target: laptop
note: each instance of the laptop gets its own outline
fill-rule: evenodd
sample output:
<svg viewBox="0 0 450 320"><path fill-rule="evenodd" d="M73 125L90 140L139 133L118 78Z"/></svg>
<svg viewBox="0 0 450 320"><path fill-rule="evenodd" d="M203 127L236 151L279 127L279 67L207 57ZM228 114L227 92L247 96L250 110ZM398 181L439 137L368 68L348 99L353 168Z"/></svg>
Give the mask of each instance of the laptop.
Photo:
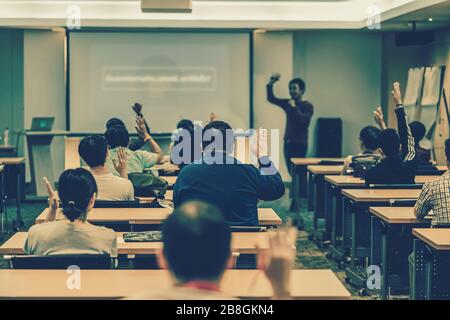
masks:
<svg viewBox="0 0 450 320"><path fill-rule="evenodd" d="M31 131L51 131L55 118L53 117L34 117L33 119L32 117Z"/></svg>

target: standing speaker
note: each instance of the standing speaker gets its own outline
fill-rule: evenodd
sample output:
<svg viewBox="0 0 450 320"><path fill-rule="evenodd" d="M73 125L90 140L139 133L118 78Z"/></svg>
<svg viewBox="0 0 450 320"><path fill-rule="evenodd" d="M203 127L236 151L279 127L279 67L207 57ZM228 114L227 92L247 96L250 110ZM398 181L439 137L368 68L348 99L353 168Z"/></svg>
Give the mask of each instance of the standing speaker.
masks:
<svg viewBox="0 0 450 320"><path fill-rule="evenodd" d="M317 121L316 152L317 157L341 157L342 149L342 118L319 118Z"/></svg>

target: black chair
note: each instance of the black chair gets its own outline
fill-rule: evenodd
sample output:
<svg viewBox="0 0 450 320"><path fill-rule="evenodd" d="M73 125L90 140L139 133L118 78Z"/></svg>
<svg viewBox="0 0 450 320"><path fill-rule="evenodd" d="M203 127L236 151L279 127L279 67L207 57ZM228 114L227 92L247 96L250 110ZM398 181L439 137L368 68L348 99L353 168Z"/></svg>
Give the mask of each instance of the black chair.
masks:
<svg viewBox="0 0 450 320"><path fill-rule="evenodd" d="M343 165L344 161L330 160L321 160L319 163L319 165Z"/></svg>
<svg viewBox="0 0 450 320"><path fill-rule="evenodd" d="M10 256L10 267L13 269L66 269L72 266L76 266L82 269L111 269L115 264L115 259L112 259L108 254L69 254L65 255L50 255L46 256L24 255Z"/></svg>
<svg viewBox="0 0 450 320"><path fill-rule="evenodd" d="M94 205L94 208L138 208L142 207L140 202L136 200L128 201L113 201L97 200Z"/></svg>

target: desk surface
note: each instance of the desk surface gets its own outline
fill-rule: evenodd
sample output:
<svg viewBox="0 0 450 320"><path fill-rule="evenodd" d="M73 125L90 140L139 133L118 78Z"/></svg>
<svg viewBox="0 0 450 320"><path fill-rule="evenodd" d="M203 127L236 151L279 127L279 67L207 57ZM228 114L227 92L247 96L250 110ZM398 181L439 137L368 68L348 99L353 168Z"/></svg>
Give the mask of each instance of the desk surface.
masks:
<svg viewBox="0 0 450 320"><path fill-rule="evenodd" d="M10 165L14 165L21 164L25 162L25 158L23 157L0 157L0 164Z"/></svg>
<svg viewBox="0 0 450 320"><path fill-rule="evenodd" d="M307 168L308 171L314 174L327 175L337 174L341 174L343 167L342 165L308 165Z"/></svg>
<svg viewBox="0 0 450 320"><path fill-rule="evenodd" d="M148 290L161 290L170 286L170 278L167 270L81 270L81 290L67 290L67 275L66 270L0 270L0 297L5 298L120 298L130 296ZM348 299L352 296L331 270L293 270L291 276L291 293L294 298L301 299ZM263 272L259 270L226 270L221 285L221 291L230 296L253 298L268 298L272 296L272 290L269 282Z"/></svg>
<svg viewBox="0 0 450 320"><path fill-rule="evenodd" d="M450 229L446 228L415 228L412 232L414 236L420 239L432 247L437 250L450 250Z"/></svg>
<svg viewBox="0 0 450 320"><path fill-rule="evenodd" d="M342 189L342 195L347 197L357 202L385 202L390 200L394 200L417 199L422 189Z"/></svg>
<svg viewBox="0 0 450 320"><path fill-rule="evenodd" d="M232 237L232 251L242 254L257 254L259 250L264 250L269 248L268 238L270 230L267 232L233 232ZM118 254L129 255L136 255L143 254L147 255L156 254L158 250L162 249L162 242L124 242L123 237L123 232L117 232ZM17 232L0 247L0 255L17 255L24 254L23 248L28 234L27 232Z"/></svg>
<svg viewBox="0 0 450 320"><path fill-rule="evenodd" d="M161 224L171 212L171 208L94 208L88 215L88 221L95 223L104 222L111 222L135 224ZM283 222L281 219L272 208L258 208L259 225L279 225ZM36 218L36 223L40 223L44 222L47 215L47 208ZM65 219L60 211L57 215L57 219Z"/></svg>
<svg viewBox="0 0 450 320"><path fill-rule="evenodd" d="M335 164L340 165L338 164L342 165L345 159L346 158L291 158L291 163L293 163L295 165L316 165L320 163L322 161L334 161L338 162Z"/></svg>
<svg viewBox="0 0 450 320"><path fill-rule="evenodd" d="M325 176L325 180L331 183L332 185L340 187L344 187L363 186L365 185L365 181L363 179L355 177L348 175L331 175L329 176ZM416 176L415 181L416 184L423 184L426 182L434 180L439 178L439 176Z"/></svg>
<svg viewBox="0 0 450 320"><path fill-rule="evenodd" d="M370 212L384 221L390 224L417 224L427 222L431 223L431 216L426 217L425 220L426 221L417 219L414 214L414 207L370 207L369 210Z"/></svg>
<svg viewBox="0 0 450 320"><path fill-rule="evenodd" d="M177 179L177 176L161 176L160 178L165 180L167 181L169 186L173 186L175 183ZM172 197L169 198L172 199L173 199L173 194L172 192Z"/></svg>

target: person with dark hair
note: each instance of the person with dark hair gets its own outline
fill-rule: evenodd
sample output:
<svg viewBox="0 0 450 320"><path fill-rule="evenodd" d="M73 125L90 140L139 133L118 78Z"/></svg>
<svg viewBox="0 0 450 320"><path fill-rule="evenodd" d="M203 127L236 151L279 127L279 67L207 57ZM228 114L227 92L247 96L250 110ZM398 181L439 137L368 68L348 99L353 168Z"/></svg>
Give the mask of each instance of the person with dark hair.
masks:
<svg viewBox="0 0 450 320"><path fill-rule="evenodd" d="M127 130L124 126L113 126L108 129L105 134L106 139L110 148L110 156L106 162L109 169L114 175L119 175L113 164L113 159L118 158L118 151L122 148L126 154L127 162L128 174L135 173L143 173L145 169L151 168L154 165L161 162L163 157L162 150L156 142L150 135L147 130L143 119L137 117L136 122L137 126L136 129L143 140L149 144L151 152L140 150L133 151L128 148L129 140L129 134Z"/></svg>
<svg viewBox="0 0 450 320"><path fill-rule="evenodd" d="M414 207L414 214L420 220L425 218L428 214L432 213L432 217L431 228L436 227L449 226L450 222L450 171L446 171L445 173L436 179L425 183ZM413 279L415 258L414 252L408 256L410 283L410 288L413 288ZM450 139L445 140L445 151L447 168L450 170ZM412 297L412 291L410 293Z"/></svg>
<svg viewBox="0 0 450 320"><path fill-rule="evenodd" d="M120 146L117 155L118 159L113 161L114 170L120 174L119 177L112 174L106 163L109 153L107 143L104 137L99 135L86 136L80 143L78 149L80 156L87 164L96 181L98 189L98 200L117 201L125 201L134 199L134 191L132 183L128 180L127 159L125 151Z"/></svg>
<svg viewBox="0 0 450 320"><path fill-rule="evenodd" d="M361 151L363 151L356 157L365 156L374 156L378 158L379 155L377 151L378 147L378 140L381 130L373 126L370 125L363 128L360 132L359 138ZM349 155L345 160L342 172L343 175L348 174L350 167L352 167L354 156Z"/></svg>
<svg viewBox="0 0 450 320"><path fill-rule="evenodd" d="M231 232L222 212L214 205L198 201L192 201L179 206L165 221L162 229L163 237L163 250L157 255L160 267L169 271L173 280L174 287L157 292L147 292L139 293L128 299L196 300L231 299L221 291L220 285L223 275L232 262L231 249ZM296 231L294 227L270 233L271 240L269 249L262 254L263 258L259 267L265 272L273 288L274 298L279 299L290 299L290 273L295 261L295 249Z"/></svg>
<svg viewBox="0 0 450 320"><path fill-rule="evenodd" d="M174 186L174 203L175 208L190 200L201 200L215 204L223 211L228 222L232 225L241 225L254 226L258 224L257 204L259 200L274 200L279 198L284 194L285 188L280 175L268 157L262 153L262 148L257 148L251 151L258 157L260 167L259 169L252 165L242 164L232 156L234 141L234 134L231 126L222 121L211 121L203 130L203 156L200 162L189 165L181 170ZM261 144L267 144L266 140L261 137Z"/></svg>
<svg viewBox="0 0 450 320"><path fill-rule="evenodd" d="M420 219L425 217L431 210L433 213L432 225L446 224L450 224L450 172L447 171L438 178L434 180L426 182L423 187L420 195L415 205L415 215ZM450 170L450 139L445 140L445 151L448 167Z"/></svg>
<svg viewBox="0 0 450 320"><path fill-rule="evenodd" d="M305 82L301 79L297 78L293 79L289 82L289 92L292 99L280 99L274 96L273 86L280 78L280 74L273 74L267 86L267 101L280 107L286 112L286 127L284 137L284 154L287 168L290 172L291 163L290 162L291 158L296 157L305 157L307 152L308 144L308 130L314 111L314 106L308 101L302 99L306 89Z"/></svg>
<svg viewBox="0 0 450 320"><path fill-rule="evenodd" d="M135 103L132 107L132 108L136 115L136 117L143 120L146 128L147 132L150 133L150 128L147 122L142 113L142 105L139 103ZM131 140L128 146L129 150L135 151L141 149L145 144L145 143L144 139L140 136L137 137L139 138ZM126 126L124 122L120 119L116 118L112 118L107 121L106 126L106 130L114 126L121 126L125 128L126 128Z"/></svg>
<svg viewBox="0 0 450 320"><path fill-rule="evenodd" d="M382 159L377 165L371 168L366 172L365 177L366 184L414 184L417 167L414 139L409 128L404 108L402 102L400 86L396 81L393 85L392 96L396 106L395 110L399 132L393 129L386 129L381 131L378 139L379 149Z"/></svg>
<svg viewBox="0 0 450 320"><path fill-rule="evenodd" d="M58 187L58 196L52 188L48 180L44 178L49 196L49 207L45 223L33 225L29 230L27 238L24 246L25 253L31 255L87 254L108 254L112 257L117 257L117 242L115 232L110 229L93 225L86 221L89 211L93 208L96 198L97 190L97 186L94 178L90 172L82 168L65 170L59 178ZM61 219L59 209L59 202L57 196L61 202L62 212L64 219Z"/></svg>
<svg viewBox="0 0 450 320"><path fill-rule="evenodd" d="M117 126L126 127L124 123L121 119L116 118L112 118L108 120L106 124L106 130L107 130L113 127Z"/></svg>
<svg viewBox="0 0 450 320"><path fill-rule="evenodd" d="M426 149L420 146L420 142L422 141L425 136L426 132L426 128L424 124L419 121L414 121L409 124L409 125L412 135L413 136L415 141L416 155L418 163L418 165L431 165L431 150Z"/></svg>
<svg viewBox="0 0 450 320"><path fill-rule="evenodd" d="M178 166L180 170L187 165L191 164L197 159L201 158L201 144L195 140L195 132L198 130L200 133L201 127L194 124L191 120L183 119L178 122L177 126L177 130L173 133L171 138L172 142L169 148L170 158L170 162Z"/></svg>

